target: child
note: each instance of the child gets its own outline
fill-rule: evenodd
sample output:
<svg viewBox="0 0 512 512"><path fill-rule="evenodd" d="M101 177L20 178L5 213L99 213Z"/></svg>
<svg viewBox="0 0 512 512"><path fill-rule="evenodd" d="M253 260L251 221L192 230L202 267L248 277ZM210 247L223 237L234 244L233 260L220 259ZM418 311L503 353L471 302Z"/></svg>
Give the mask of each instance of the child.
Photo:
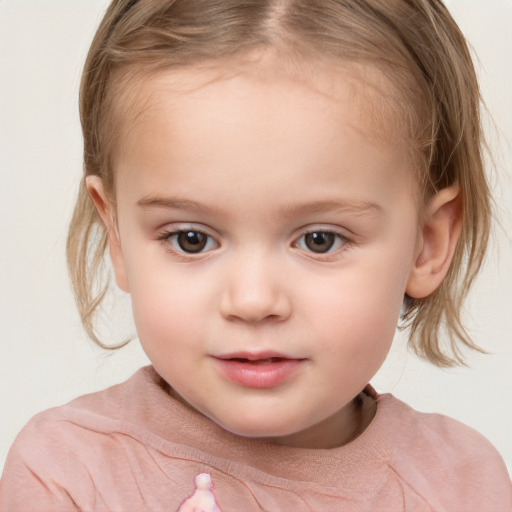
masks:
<svg viewBox="0 0 512 512"><path fill-rule="evenodd" d="M444 416L417 413L390 395L378 395L368 383L386 358L400 314L409 328L416 353L440 366L462 362L461 346L475 348L460 322L460 305L481 264L489 230L489 193L482 167L478 85L464 39L443 5L438 1L246 0L113 0L97 33L86 62L81 91L81 111L85 145L85 174L70 230L68 254L78 305L88 334L100 344L93 321L107 289L99 270L108 245L117 284L131 296L138 336L152 364L122 384L36 416L20 434L8 457L2 481L1 506L4 510L189 510L197 501L222 510L511 510L511 487L504 463L491 445L476 432ZM440 326L445 324L451 344L447 347L440 341Z"/></svg>

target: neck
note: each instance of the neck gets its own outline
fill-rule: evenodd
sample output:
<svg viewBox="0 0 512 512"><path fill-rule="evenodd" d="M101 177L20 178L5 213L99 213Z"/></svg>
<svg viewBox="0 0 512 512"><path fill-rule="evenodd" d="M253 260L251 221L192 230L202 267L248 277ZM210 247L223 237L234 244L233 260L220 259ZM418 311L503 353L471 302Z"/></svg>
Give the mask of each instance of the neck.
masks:
<svg viewBox="0 0 512 512"><path fill-rule="evenodd" d="M302 431L285 436L280 437L274 440L277 444L293 447L311 449L330 449L340 447L349 443L361 435L366 429L375 415L377 406L376 400L364 392L361 392L347 405L330 417L317 424Z"/></svg>

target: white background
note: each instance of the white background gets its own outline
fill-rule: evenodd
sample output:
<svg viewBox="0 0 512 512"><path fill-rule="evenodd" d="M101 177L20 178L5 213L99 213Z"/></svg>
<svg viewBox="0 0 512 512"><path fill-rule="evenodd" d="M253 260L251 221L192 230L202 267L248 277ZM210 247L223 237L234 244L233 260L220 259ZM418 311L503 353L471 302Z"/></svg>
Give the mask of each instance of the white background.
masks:
<svg viewBox="0 0 512 512"><path fill-rule="evenodd" d="M0 0L0 383L0 461L2 465L8 449L18 431L35 412L122 380L147 361L136 342L115 353L107 353L94 347L82 331L67 278L64 250L67 227L81 170L81 140L77 109L77 93L83 59L107 0ZM492 353L486 356L472 354L468 361L471 368L441 370L421 362L404 350L405 340L398 336L390 357L373 382L379 391L392 392L419 410L443 412L472 426L492 440L512 469L512 246L510 237L512 223L512 0L451 0L447 3L478 55L482 90L494 123L486 122L496 164L491 176L501 228L497 226L486 267L468 302L467 321L476 341ZM128 322L128 333L131 327L126 313L120 323Z"/></svg>

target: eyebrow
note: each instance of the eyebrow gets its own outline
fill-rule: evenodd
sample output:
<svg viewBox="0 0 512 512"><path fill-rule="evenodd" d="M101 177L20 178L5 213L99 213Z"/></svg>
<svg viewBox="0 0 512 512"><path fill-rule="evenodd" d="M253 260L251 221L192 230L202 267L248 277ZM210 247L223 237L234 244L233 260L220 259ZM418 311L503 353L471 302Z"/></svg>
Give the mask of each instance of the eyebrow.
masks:
<svg viewBox="0 0 512 512"><path fill-rule="evenodd" d="M339 200L321 200L298 204L285 205L281 209L280 216L286 218L300 215L320 213L347 213L359 215L370 214L382 214L383 210L381 206L375 202L369 201ZM138 201L137 205L145 209L158 209L193 210L208 214L213 214L219 216L226 216L226 211L219 208L210 206L202 203L187 199L176 197L146 196Z"/></svg>
<svg viewBox="0 0 512 512"><path fill-rule="evenodd" d="M137 205L145 209L160 208L182 210L195 210L201 212L222 215L223 211L220 209L203 204L192 200L176 197L147 196L137 201Z"/></svg>
<svg viewBox="0 0 512 512"><path fill-rule="evenodd" d="M321 201L313 201L302 204L285 206L282 211L283 216L287 217L296 215L316 213L326 213L333 212L359 214L379 214L383 213L383 208L377 203L370 201L338 200L325 200Z"/></svg>

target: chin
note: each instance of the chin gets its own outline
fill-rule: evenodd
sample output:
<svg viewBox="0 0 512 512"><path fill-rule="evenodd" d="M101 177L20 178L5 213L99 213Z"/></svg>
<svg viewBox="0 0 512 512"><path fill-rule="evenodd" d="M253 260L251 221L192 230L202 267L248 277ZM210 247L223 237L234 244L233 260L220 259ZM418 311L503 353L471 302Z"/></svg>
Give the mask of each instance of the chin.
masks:
<svg viewBox="0 0 512 512"><path fill-rule="evenodd" d="M251 417L241 421L241 418L237 418L236 421L219 421L214 418L210 419L226 430L238 436L252 438L278 438L296 433L295 429L291 430L290 426L296 423L292 421L277 421L269 423L267 416L257 418Z"/></svg>

